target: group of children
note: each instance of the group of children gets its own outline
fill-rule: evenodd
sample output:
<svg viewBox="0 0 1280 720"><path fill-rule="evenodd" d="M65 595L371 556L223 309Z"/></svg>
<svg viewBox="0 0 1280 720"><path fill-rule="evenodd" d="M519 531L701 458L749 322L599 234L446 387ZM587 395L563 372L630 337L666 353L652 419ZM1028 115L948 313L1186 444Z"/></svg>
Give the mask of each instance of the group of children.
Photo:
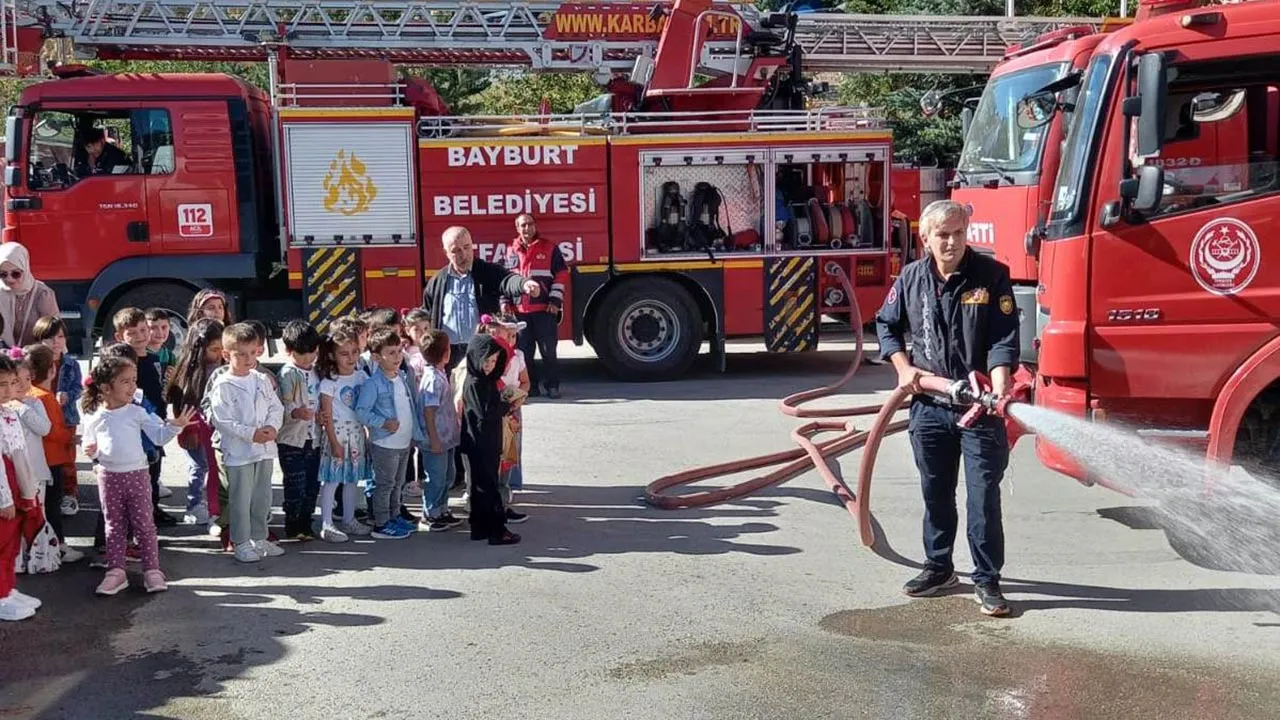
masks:
<svg viewBox="0 0 1280 720"><path fill-rule="evenodd" d="M115 343L107 342L82 383L79 362L66 351L66 328L57 317L42 318L34 331L40 343L0 354L0 620L21 620L34 614L41 601L16 590L16 572L47 572L84 555L66 544L61 520L78 512L75 459L77 443L96 468L100 505L93 565L107 570L95 592L111 596L128 587L126 561L141 562L146 592L167 590L159 562L157 526L178 523L158 505L168 491L158 482L165 446L176 438L189 466L185 523L206 524L238 562L256 562L285 553L268 527L272 512L272 476L277 459L283 476L284 537L344 543L354 536L401 540L418 530L439 531L459 526L447 502L459 469L464 473L472 539L499 545L520 542L506 524L527 519L511 507L513 489L520 489L521 405L530 389L523 356L514 346L521 324L485 315L463 358L452 358L448 334L431 328L426 312L378 309L334 321L326 334L299 320L282 329L287 359L277 375L260 364L268 331L260 322L235 322L225 295L208 289L197 294L190 307L188 331L175 352L169 350L168 315L161 310L120 309L112 319ZM420 491L422 518L416 517L406 503Z"/></svg>

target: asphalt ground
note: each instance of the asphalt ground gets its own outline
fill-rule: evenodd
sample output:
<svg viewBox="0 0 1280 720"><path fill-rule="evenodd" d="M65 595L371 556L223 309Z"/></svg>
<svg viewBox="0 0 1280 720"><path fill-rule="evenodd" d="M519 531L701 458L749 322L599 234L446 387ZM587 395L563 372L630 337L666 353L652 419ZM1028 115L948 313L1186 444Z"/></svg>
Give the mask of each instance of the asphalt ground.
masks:
<svg viewBox="0 0 1280 720"><path fill-rule="evenodd" d="M564 399L533 401L526 410L525 488L516 501L529 516L519 546L495 547L468 541L466 528L394 541L283 543L288 554L248 566L236 563L195 526L161 530L162 562L171 590L147 596L136 573L131 588L110 599L92 595L101 574L82 562L50 575L19 578L19 587L46 602L35 619L0 625L0 718L80 719L169 718L188 720L396 718L1030 718L1219 719L1280 717L1280 579L1217 569L1168 535L1141 502L1053 474L1038 465L1029 439L1016 448L1003 495L1008 553L1004 584L1015 616L996 620L980 615L967 582L946 597L909 601L899 590L921 561L919 480L904 436L889 437L882 448L871 501L881 541L873 551L859 545L854 523L813 472L744 500L704 509L666 512L643 504L642 489L649 480L684 468L788 448L795 421L776 412L779 396L836 379L850 359L848 342L802 357L767 355L745 342L735 345L725 375L704 368L677 382L639 385L613 382L585 350L563 344ZM872 402L892 385L888 367L867 365L836 404ZM82 473L82 512L68 521L73 544L89 549L96 499L90 474ZM170 512L181 513L185 467L176 450L164 462ZM959 569L971 568L963 538L956 549ZM856 473L857 453L841 462L847 478Z"/></svg>

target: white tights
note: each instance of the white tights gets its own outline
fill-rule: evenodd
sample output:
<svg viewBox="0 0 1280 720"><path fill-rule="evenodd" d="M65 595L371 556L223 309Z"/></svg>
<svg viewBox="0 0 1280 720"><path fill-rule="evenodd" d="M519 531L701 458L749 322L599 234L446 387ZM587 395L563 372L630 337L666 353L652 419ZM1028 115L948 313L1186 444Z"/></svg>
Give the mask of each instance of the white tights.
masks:
<svg viewBox="0 0 1280 720"><path fill-rule="evenodd" d="M321 489L321 500L322 526L333 526L333 511L337 489L340 485L343 489L343 524L354 523L357 492L358 488L356 483L324 483Z"/></svg>

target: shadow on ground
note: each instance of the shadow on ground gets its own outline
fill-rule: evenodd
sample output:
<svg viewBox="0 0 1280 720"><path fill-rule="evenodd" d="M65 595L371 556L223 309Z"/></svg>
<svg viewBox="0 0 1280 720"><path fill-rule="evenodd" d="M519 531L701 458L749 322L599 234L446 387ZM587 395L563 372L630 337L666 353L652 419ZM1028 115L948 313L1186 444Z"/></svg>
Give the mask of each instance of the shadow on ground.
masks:
<svg viewBox="0 0 1280 720"><path fill-rule="evenodd" d="M1009 596L1016 615L1041 610L1076 609L1147 613L1186 612L1268 612L1280 615L1280 590L1252 588L1202 588L1180 589L1126 588L1046 581L1006 576L1001 581L1002 589ZM877 543L869 550L889 562L910 570L903 575L904 582L923 567L923 562L903 555L890 542L883 528L873 515L872 522ZM843 506L835 496L825 491L784 485L764 491L759 497L789 497L827 504L843 510ZM1135 521L1137 529L1154 529L1146 515L1125 513L1126 517L1145 519ZM972 587L966 584L956 588L950 594L972 593ZM850 552L867 552L860 546L854 546ZM1105 508L1098 513L1107 516L1111 514ZM958 572L961 577L970 577L968 572Z"/></svg>
<svg viewBox="0 0 1280 720"><path fill-rule="evenodd" d="M764 543L757 539L777 528L766 520L776 514L776 502L757 500L698 510L667 512L646 506L637 487L550 487L529 485L519 502L537 520L519 528L525 540L517 546L497 547L470 541L465 523L456 530L398 542L364 539L343 544L283 542L287 556L251 565L237 564L210 536L186 525L161 530L162 563L172 587L166 594L148 595L142 591L136 565L130 565L132 586L113 598L94 597L93 591L102 574L81 562L53 574L21 578L22 589L46 601L36 619L0 625L0 648L22 648L23 662L0 662L0 716L56 720L144 717L138 713L188 698L217 694L249 669L277 663L287 652L281 638L323 629L372 626L384 622L380 614L334 612L333 607L350 608L344 601L400 602L450 600L462 594L446 588L378 584L378 570L492 569L512 566L571 574L596 571L592 556L637 553L785 555L800 549ZM81 489L82 512L68 523L71 536L90 536L97 505L91 485ZM357 587L337 587L325 579L340 573L365 573L369 584ZM133 627L139 614L148 618L146 627Z"/></svg>

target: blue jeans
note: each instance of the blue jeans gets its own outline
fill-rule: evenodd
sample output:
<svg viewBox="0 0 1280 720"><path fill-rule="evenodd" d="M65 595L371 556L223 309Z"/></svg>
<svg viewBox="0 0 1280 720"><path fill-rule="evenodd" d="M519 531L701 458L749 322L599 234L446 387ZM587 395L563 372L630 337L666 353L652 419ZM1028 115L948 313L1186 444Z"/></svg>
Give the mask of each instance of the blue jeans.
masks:
<svg viewBox="0 0 1280 720"><path fill-rule="evenodd" d="M455 457L456 449L450 449L440 453L432 453L424 446L419 454L427 476L427 484L423 494L423 516L434 520L448 512L448 493L452 486L456 475Z"/></svg>
<svg viewBox="0 0 1280 720"><path fill-rule="evenodd" d="M189 513L205 501L205 487L208 474L209 465L203 446L198 446L192 449L181 448L183 453L187 456L189 465L188 472L187 510Z"/></svg>
<svg viewBox="0 0 1280 720"><path fill-rule="evenodd" d="M958 528L956 493L961 460L965 467L967 538L975 569L971 577L976 584L998 582L1005 557L1000 486L1010 456L1003 419L990 416L983 417L971 428L960 428L957 424L962 412L918 398L910 406L908 431L921 480L924 503L923 540L928 567L946 572L953 571L952 552Z"/></svg>
<svg viewBox="0 0 1280 720"><path fill-rule="evenodd" d="M320 459L320 449L309 439L301 448L282 443L278 444L278 456L283 478L283 498L282 507L285 517L286 534L290 536L311 531L320 484L318 478Z"/></svg>

